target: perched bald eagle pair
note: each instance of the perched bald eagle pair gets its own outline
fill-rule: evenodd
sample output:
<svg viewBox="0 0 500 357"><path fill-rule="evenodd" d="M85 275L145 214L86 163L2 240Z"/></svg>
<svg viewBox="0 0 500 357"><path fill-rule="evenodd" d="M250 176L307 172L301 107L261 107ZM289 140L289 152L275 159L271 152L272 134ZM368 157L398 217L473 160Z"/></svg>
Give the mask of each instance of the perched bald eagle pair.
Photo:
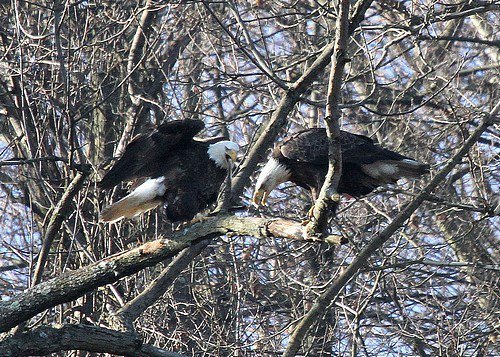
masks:
<svg viewBox="0 0 500 357"><path fill-rule="evenodd" d="M161 204L166 204L166 216L171 222L187 221L216 201L221 186L236 157L239 148L236 143L220 138L198 140L193 137L204 128L203 122L198 120L184 120L164 123L151 133L138 136L127 146L122 156L98 184L102 188L110 188L124 181L139 179L147 180L122 199L103 210L100 218L106 222L113 222L123 218L131 218L156 207ZM258 205L264 204L271 191L283 182L289 181L310 190L315 200L324 182L328 167L328 141L325 129L315 128L302 131L284 140L282 144L276 147L271 158L261 171L257 181L253 202ZM379 146L368 137L341 131L340 140L342 155L342 171L338 191L356 197L365 195L382 185L396 182L403 177L415 178L430 171L428 165Z"/></svg>
<svg viewBox="0 0 500 357"><path fill-rule="evenodd" d="M221 186L237 155L239 148L237 144L219 137L206 140L198 140L193 137L205 127L201 120L182 120L166 122L150 133L137 136L127 146L122 156L97 185L104 189L112 188L122 182L145 179L143 183L137 187L128 195L117 202L103 209L100 219L105 222L114 222L124 218L131 218L154 208L162 204L166 204L166 217L172 222L187 221L216 201Z"/></svg>
<svg viewBox="0 0 500 357"><path fill-rule="evenodd" d="M326 130L322 128L314 128L301 131L286 139L274 149L272 157L263 168L257 180L253 201L257 205L265 204L268 196L275 187L284 182L290 181L299 186L309 190L315 201L324 182L328 167L328 151L329 145ZM430 171L428 165L379 146L366 136L341 131L339 136L342 158L342 170L339 184L338 192L355 197L359 197L368 194L376 188L385 184L395 183L402 177L416 178Z"/></svg>

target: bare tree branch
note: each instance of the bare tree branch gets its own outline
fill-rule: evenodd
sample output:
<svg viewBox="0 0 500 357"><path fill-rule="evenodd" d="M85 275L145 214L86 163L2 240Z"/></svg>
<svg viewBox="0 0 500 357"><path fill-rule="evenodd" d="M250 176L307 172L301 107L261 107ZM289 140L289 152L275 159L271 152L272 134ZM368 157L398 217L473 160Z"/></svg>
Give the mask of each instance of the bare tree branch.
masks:
<svg viewBox="0 0 500 357"><path fill-rule="evenodd" d="M0 302L0 332L3 332L47 309L62 303L71 301L98 287L111 283L172 257L200 240L213 238L221 235L228 234L251 236L258 238L280 237L306 241L307 235L299 222L283 219L245 218L233 216L222 216L207 219L187 228L175 232L170 239L160 239L146 243L134 249L116 254L100 261L77 270L67 272L58 277L37 285L15 296L9 301ZM340 244L344 242L342 236L331 236L324 240L332 244Z"/></svg>
<svg viewBox="0 0 500 357"><path fill-rule="evenodd" d="M87 176L88 175L78 171L73 179L66 189L60 200L52 213L45 232L42 247L39 253L31 285L37 285L41 280L47 258L53 242L60 229L63 222L66 217L71 210L69 208L74 197L81 189L84 181Z"/></svg>
<svg viewBox="0 0 500 357"><path fill-rule="evenodd" d="M343 81L344 67L348 60L346 53L349 39L348 29L349 25L349 0L341 0L340 5L340 10L337 18L335 43L328 86L328 91L326 115L325 120L329 146L328 154L329 160L328 170L322 187L313 208L311 220L308 225L307 230L312 235L323 232L327 229L327 225L330 212L335 212L340 201L340 197L337 190L342 170L342 157L339 138L340 134L340 124L341 112L339 108L341 96L341 89Z"/></svg>
<svg viewBox="0 0 500 357"><path fill-rule="evenodd" d="M144 8L131 44L130 49L127 66L128 75L130 76L129 79L128 91L133 104L137 107L140 103L140 101L137 97L139 93L137 87L138 77L136 71L142 56L144 59L143 51L146 41L150 28L158 9L153 9L153 0L147 0L144 6Z"/></svg>

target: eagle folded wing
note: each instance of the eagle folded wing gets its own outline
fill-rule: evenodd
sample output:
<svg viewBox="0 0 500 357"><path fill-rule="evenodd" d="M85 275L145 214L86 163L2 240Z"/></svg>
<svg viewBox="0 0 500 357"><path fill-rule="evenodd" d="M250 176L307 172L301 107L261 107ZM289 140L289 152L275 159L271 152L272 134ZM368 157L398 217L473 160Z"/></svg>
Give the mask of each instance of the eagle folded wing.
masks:
<svg viewBox="0 0 500 357"><path fill-rule="evenodd" d="M178 149L179 147L192 141L194 136L204 128L203 122L199 120L181 120L164 123L152 132L138 135L127 145L122 156L116 162L110 170L102 179L98 184L98 186L105 189L110 188L124 181L128 181L139 178L152 176L162 159L174 148Z"/></svg>

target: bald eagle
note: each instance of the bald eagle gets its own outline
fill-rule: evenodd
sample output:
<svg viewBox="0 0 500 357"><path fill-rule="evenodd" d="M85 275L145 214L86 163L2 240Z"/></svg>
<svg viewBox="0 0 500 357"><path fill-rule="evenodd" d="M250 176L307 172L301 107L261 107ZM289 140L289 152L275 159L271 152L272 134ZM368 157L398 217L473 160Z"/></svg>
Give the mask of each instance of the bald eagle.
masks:
<svg viewBox="0 0 500 357"><path fill-rule="evenodd" d="M271 158L263 168L257 180L253 201L255 205L265 204L268 196L273 189L283 182L290 181L299 186L310 190L315 201L323 184L328 168L328 140L326 130L322 128L314 128L299 132L288 138L275 148ZM338 189L339 193L347 194L354 197L358 197L368 194L381 185L397 182L401 177L410 177L415 178L429 172L429 165L420 162L379 146L366 136L341 131L339 136L342 156L342 171Z"/></svg>
<svg viewBox="0 0 500 357"><path fill-rule="evenodd" d="M105 222L114 222L124 218L131 218L166 203L166 217L172 222L186 221L191 219L199 212L216 201L221 185L230 169L239 149L236 143L220 138L213 138L206 140L198 140L193 137L205 127L201 120L182 120L163 123L150 133L137 136L128 144L122 156L97 185L104 189L108 189L122 182L140 179L146 180L129 194L117 202L103 209L100 219Z"/></svg>

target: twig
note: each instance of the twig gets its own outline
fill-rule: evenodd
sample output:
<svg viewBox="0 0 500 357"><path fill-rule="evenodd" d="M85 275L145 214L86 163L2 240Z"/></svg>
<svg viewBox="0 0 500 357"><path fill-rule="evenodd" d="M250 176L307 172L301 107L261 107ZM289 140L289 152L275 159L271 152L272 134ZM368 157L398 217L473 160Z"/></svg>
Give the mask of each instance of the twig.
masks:
<svg viewBox="0 0 500 357"><path fill-rule="evenodd" d="M43 244L38 256L33 278L31 284L32 286L38 284L41 280L47 257L55 237L58 233L62 223L65 218L70 211L70 205L74 196L79 192L87 175L81 172L78 172L66 189L63 195L52 213L43 238Z"/></svg>
<svg viewBox="0 0 500 357"><path fill-rule="evenodd" d="M90 165L84 164L72 163L66 158L53 155L49 155L41 157L33 158L13 158L1 161L0 162L0 167L5 166L12 166L43 162L50 162L48 161L56 162L60 161L65 163L71 168L86 174L90 174Z"/></svg>
<svg viewBox="0 0 500 357"><path fill-rule="evenodd" d="M231 202L231 191L232 179L233 163L234 162L230 161L230 166L228 169L223 187L219 195L218 199L217 206L212 213L213 214L223 213L227 213L230 208Z"/></svg>
<svg viewBox="0 0 500 357"><path fill-rule="evenodd" d="M436 36L436 37L425 35L420 35L416 37L417 40L444 41L449 41L466 42L482 44L484 45L496 47L500 47L500 41L498 40L485 40L478 38L465 37L453 36Z"/></svg>

